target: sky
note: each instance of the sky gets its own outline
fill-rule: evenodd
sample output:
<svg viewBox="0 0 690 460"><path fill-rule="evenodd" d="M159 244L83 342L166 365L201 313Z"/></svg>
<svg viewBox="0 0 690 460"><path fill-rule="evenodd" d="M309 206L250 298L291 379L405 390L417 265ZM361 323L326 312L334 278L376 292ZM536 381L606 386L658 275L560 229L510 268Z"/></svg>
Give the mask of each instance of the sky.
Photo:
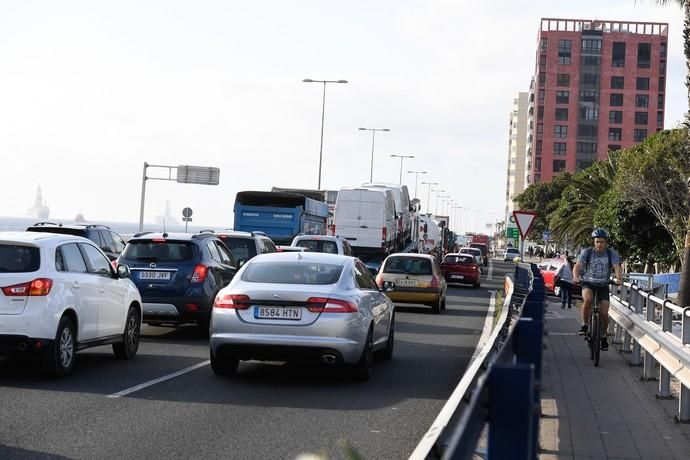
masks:
<svg viewBox="0 0 690 460"><path fill-rule="evenodd" d="M466 230L480 230L485 223L500 219L504 209L509 115L516 92L528 90L533 68L540 17L670 22L666 128L677 126L687 108L682 47L682 15L679 7L658 7L653 0L584 0L576 2L531 0L353 0L342 2L319 0L214 1L150 0L94 1L0 0L0 216L24 216L41 186L53 218L71 219L81 212L87 220L138 222L143 164L214 166L220 168L220 185L206 186L147 180L145 220L152 223L168 204L174 216L191 206L195 224L232 227L234 195L241 190L269 190L273 186L313 189L317 187L323 86L302 79L348 80L348 84L329 84L326 91L323 154L322 189L359 185L369 180L372 136L358 127L391 129L375 136L374 181L398 183L401 161L390 154L415 155L403 163L403 183L426 204L428 187L420 182L436 182L456 204L475 210L460 216L469 222ZM407 170L428 171L415 187L415 176ZM167 172L150 169L150 177Z"/></svg>

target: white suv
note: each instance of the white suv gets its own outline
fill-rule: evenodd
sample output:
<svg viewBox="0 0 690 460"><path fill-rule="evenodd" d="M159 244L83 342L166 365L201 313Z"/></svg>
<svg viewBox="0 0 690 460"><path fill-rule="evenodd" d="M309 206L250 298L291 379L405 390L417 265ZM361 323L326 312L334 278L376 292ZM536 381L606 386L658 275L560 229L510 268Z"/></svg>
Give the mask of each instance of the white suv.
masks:
<svg viewBox="0 0 690 460"><path fill-rule="evenodd" d="M77 236L27 232L0 232L0 354L21 354L32 351L41 353L47 371L57 377L66 376L73 369L76 350L111 343L116 356L123 359L134 358L138 349L142 315L140 294L133 282L129 280L129 268L123 264L114 270L108 258L91 240Z"/></svg>
<svg viewBox="0 0 690 460"><path fill-rule="evenodd" d="M291 244L292 247L301 247L306 248L311 252L316 252L336 254L350 256L354 256L352 249L348 242L339 236L315 235L298 235L293 240Z"/></svg>

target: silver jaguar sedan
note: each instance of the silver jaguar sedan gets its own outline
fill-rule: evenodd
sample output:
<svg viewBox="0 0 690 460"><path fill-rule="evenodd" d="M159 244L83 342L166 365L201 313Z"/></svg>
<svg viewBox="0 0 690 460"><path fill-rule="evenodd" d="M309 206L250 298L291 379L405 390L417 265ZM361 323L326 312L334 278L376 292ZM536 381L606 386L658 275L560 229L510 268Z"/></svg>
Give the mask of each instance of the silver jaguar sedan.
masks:
<svg viewBox="0 0 690 460"><path fill-rule="evenodd" d="M228 285L216 297L211 317L210 334L210 353L212 368L217 375L233 375L237 369L240 360L313 360L328 364L345 364L350 366L355 377L366 381L371 376L374 354L378 354L384 359L392 359L394 344L395 307L391 300L379 289L373 276L361 261L353 257L321 253L298 252L294 253L275 253L259 255L246 263ZM394 289L387 284L384 289Z"/></svg>

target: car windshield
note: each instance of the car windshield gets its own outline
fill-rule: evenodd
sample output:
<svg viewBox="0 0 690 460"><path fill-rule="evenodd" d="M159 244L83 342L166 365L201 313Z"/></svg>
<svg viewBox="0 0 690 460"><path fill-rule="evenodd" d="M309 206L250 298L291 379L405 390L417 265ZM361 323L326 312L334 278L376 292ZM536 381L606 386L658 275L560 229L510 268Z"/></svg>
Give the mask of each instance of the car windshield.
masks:
<svg viewBox="0 0 690 460"><path fill-rule="evenodd" d="M21 273L34 272L38 270L40 266L40 252L38 248L26 246L6 244L0 244L0 273Z"/></svg>
<svg viewBox="0 0 690 460"><path fill-rule="evenodd" d="M170 241L160 242L149 240L140 240L136 241L130 241L126 247L123 255L123 259L138 260L147 260L159 262L176 262L189 261L196 257L196 247L193 243Z"/></svg>
<svg viewBox="0 0 690 460"><path fill-rule="evenodd" d="M255 242L253 238L231 237L222 237L222 240L230 251L233 256L237 261L242 260L246 261L257 255Z"/></svg>
<svg viewBox="0 0 690 460"><path fill-rule="evenodd" d="M432 275L432 270L431 263L429 259L417 257L392 257L387 260L382 273L400 274L423 275Z"/></svg>
<svg viewBox="0 0 690 460"><path fill-rule="evenodd" d="M262 262L258 263L251 263L246 266L241 279L246 282L261 283L295 284L318 285L322 285L335 284L339 279L343 269L343 265L309 262Z"/></svg>
<svg viewBox="0 0 690 460"><path fill-rule="evenodd" d="M471 256L451 255L453 256L448 256L444 259L444 263L449 264L456 264L465 265L472 264L473 260Z"/></svg>

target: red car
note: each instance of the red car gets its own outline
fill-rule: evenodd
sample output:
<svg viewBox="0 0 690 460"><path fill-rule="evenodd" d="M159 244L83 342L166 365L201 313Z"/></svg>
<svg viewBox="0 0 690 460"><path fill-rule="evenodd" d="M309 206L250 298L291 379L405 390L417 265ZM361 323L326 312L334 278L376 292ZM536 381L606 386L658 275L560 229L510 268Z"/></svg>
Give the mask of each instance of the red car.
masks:
<svg viewBox="0 0 690 460"><path fill-rule="evenodd" d="M556 296L560 296L560 287L554 286L554 281L556 273L561 266L566 262L562 259L545 259L537 265L543 277L545 286L547 293L550 293ZM571 294L581 296L581 285L574 285Z"/></svg>
<svg viewBox="0 0 690 460"><path fill-rule="evenodd" d="M475 259L471 254L455 253L450 253L445 256L441 265L441 270L445 278L448 283L457 283L472 284L474 288L480 288L480 280L481 270Z"/></svg>

